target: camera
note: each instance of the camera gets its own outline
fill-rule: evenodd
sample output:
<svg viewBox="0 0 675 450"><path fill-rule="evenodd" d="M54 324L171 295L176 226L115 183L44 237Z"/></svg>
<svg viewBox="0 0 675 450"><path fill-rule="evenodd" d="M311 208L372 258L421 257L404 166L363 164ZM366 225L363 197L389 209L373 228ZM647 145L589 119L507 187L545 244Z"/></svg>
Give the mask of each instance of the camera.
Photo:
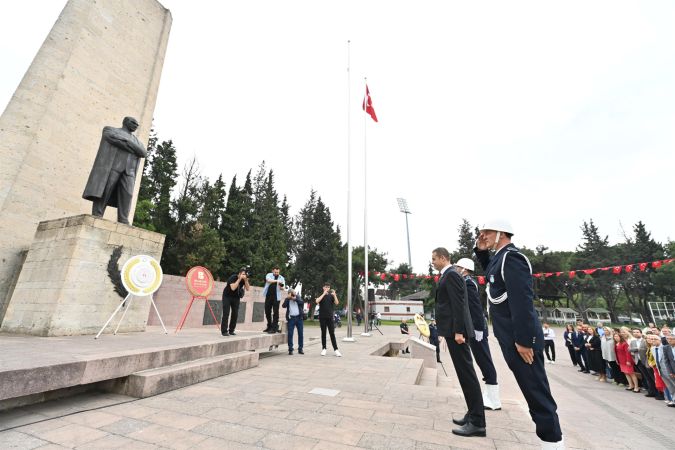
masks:
<svg viewBox="0 0 675 450"><path fill-rule="evenodd" d="M252 276L251 266L250 265L246 265L248 266L245 266L245 272L248 279L249 277L249 280Z"/></svg>

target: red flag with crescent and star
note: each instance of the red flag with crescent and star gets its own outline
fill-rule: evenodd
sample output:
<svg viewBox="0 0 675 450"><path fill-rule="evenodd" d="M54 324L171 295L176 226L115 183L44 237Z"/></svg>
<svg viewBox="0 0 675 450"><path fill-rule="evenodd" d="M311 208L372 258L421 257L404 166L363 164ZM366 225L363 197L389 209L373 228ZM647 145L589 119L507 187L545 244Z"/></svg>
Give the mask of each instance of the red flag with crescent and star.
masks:
<svg viewBox="0 0 675 450"><path fill-rule="evenodd" d="M362 109L368 114L370 115L372 119L376 122L378 122L378 121L374 108L372 104L372 100L369 91L367 84L366 86L366 93L365 97L363 101Z"/></svg>

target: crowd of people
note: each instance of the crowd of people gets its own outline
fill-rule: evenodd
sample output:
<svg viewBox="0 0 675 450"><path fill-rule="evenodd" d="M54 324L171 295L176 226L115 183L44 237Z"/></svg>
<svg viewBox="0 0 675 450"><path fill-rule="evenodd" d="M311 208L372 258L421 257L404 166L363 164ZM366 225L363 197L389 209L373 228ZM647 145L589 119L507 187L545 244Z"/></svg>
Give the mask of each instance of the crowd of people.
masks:
<svg viewBox="0 0 675 450"><path fill-rule="evenodd" d="M568 324L563 335L564 343L568 350L572 364L582 373L595 376L594 381L611 382L618 386L622 386L627 392L640 393L665 403L669 407L675 407L675 336L671 334L671 328L665 324L660 328L651 323L643 329L626 327L612 328L599 323L595 327L578 320L576 326ZM554 346L551 359L547 350L547 358L551 364L556 360ZM552 330L544 323L545 336L547 329Z"/></svg>

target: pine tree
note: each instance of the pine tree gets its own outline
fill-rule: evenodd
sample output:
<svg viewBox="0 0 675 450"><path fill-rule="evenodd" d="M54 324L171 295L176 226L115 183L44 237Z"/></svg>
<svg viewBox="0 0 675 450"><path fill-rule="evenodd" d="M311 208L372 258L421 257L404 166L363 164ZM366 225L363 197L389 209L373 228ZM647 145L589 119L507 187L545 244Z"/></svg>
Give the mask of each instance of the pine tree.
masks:
<svg viewBox="0 0 675 450"><path fill-rule="evenodd" d="M344 303L344 273L346 269L345 255L342 246L339 228L335 228L329 210L312 189L309 199L299 213L294 223L294 239L296 247L293 282L302 281L304 297L313 299L319 296L324 282L331 282L338 293L339 300Z"/></svg>
<svg viewBox="0 0 675 450"><path fill-rule="evenodd" d="M622 276L622 285L626 296L634 311L641 313L645 317L651 316L648 303L656 300L654 293L655 288L654 279L655 272L653 268L647 267L646 271L635 270ZM640 220L633 228L634 235L633 238L627 237L625 244L621 246L621 253L624 260L634 262L648 262L664 258L665 251L664 247L652 239L651 234L646 229L645 225Z"/></svg>

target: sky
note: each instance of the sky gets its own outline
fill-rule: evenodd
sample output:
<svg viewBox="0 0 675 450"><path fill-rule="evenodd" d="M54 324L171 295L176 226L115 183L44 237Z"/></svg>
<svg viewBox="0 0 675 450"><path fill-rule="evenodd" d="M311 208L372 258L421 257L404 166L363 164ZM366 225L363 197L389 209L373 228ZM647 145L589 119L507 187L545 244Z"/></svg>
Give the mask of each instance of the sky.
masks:
<svg viewBox="0 0 675 450"><path fill-rule="evenodd" d="M542 244L553 250L574 250L581 240L581 223L592 219L612 244L622 241L640 219L658 242L674 239L675 89L675 2L585 1L554 2L528 1L343 1L337 2L256 0L252 1L162 0L171 11L173 20L153 123L160 139L174 140L181 167L195 156L204 176L214 180L221 172L228 186L234 174L240 180L263 161L275 172L277 192L287 195L293 215L305 204L313 188L329 207L346 240L348 185L351 192L351 244L364 245L364 186L367 173L367 244L387 253L393 267L407 261L406 224L395 199L407 198L413 270L426 271L434 247L457 248L457 230L464 217L474 226L499 217L512 222L515 244L532 248ZM0 109L6 105L63 6L64 0L24 0L0 3ZM375 123L361 111L366 77L379 122ZM351 171L346 161L350 149Z"/></svg>

